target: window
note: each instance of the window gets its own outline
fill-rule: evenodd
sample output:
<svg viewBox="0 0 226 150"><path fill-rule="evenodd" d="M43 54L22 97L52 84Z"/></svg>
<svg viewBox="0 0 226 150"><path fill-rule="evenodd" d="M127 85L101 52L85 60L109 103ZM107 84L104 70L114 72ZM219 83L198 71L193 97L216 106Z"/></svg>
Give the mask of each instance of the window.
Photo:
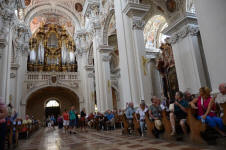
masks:
<svg viewBox="0 0 226 150"><path fill-rule="evenodd" d="M46 107L59 107L60 106L58 102L55 100L51 100L47 102Z"/></svg>

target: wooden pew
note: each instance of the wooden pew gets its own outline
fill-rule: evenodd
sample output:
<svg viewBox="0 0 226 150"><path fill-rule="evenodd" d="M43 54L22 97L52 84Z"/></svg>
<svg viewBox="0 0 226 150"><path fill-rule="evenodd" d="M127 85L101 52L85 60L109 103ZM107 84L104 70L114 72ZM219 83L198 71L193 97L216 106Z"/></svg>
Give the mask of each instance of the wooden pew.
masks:
<svg viewBox="0 0 226 150"><path fill-rule="evenodd" d="M165 110L163 110L162 113L162 121L164 128L164 132L163 137L167 139L171 138L170 133L171 135L172 130L170 121L167 117L167 114Z"/></svg>
<svg viewBox="0 0 226 150"><path fill-rule="evenodd" d="M13 145L13 125L11 124L9 125L7 125L6 137L5 141L7 145L8 149L11 149Z"/></svg>
<svg viewBox="0 0 226 150"><path fill-rule="evenodd" d="M220 105L223 109L224 116L222 118L224 125L226 125L226 103L222 103L224 104L220 104Z"/></svg>
<svg viewBox="0 0 226 150"><path fill-rule="evenodd" d="M122 119L123 124L123 128L122 133L124 135L129 135L129 129L128 131L129 125L129 124L125 114L123 114L121 119Z"/></svg>
<svg viewBox="0 0 226 150"><path fill-rule="evenodd" d="M134 129L136 133L137 136L140 136L141 134L140 127L140 123L136 120L135 115L137 115L138 116L138 120L139 118L139 114L133 113L133 119Z"/></svg>
<svg viewBox="0 0 226 150"><path fill-rule="evenodd" d="M147 135L153 137L154 137L152 133L152 132L154 128L154 122L152 122L149 118L149 114L147 111L145 115L145 120L147 127Z"/></svg>
<svg viewBox="0 0 226 150"><path fill-rule="evenodd" d="M194 116L195 110L191 108L188 108L187 111L187 124L188 124L190 128L190 132L189 137L190 135L190 140L195 143L202 144L206 143L203 138L202 138L200 133L205 131L206 129L206 124L204 124L199 120L197 120Z"/></svg>

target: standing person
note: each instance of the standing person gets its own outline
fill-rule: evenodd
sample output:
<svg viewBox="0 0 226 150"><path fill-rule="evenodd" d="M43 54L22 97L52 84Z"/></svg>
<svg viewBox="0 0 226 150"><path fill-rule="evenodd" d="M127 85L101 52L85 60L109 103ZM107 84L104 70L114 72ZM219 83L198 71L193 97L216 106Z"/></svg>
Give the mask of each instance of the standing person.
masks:
<svg viewBox="0 0 226 150"><path fill-rule="evenodd" d="M6 131L6 122L5 118L6 118L8 113L7 110L6 106L4 104L2 99L0 97L0 149L3 150L4 150L5 141Z"/></svg>
<svg viewBox="0 0 226 150"><path fill-rule="evenodd" d="M76 134L76 132L72 130L76 129L75 128L76 124L76 119L75 108L76 107L72 106L70 111L69 112L69 121L70 119L69 123L70 129L69 133L71 134L72 133Z"/></svg>
<svg viewBox="0 0 226 150"><path fill-rule="evenodd" d="M86 118L85 108L83 108L80 114L80 121L81 125L80 123L81 128L81 132L84 128L84 131L86 131L86 127L85 118L86 120L85 116Z"/></svg>
<svg viewBox="0 0 226 150"><path fill-rule="evenodd" d="M49 115L47 119L47 124L48 128L51 128L51 120Z"/></svg>
<svg viewBox="0 0 226 150"><path fill-rule="evenodd" d="M61 129L63 128L63 119L62 115L58 115L57 121L58 123L58 128Z"/></svg>
<svg viewBox="0 0 226 150"><path fill-rule="evenodd" d="M145 122L145 114L148 110L148 108L147 108L145 103L144 100L142 100L140 106L141 107L137 109L135 117L138 122L140 122L141 134L143 136L144 136L144 132ZM137 114L141 115L140 116L140 120L138 120Z"/></svg>
<svg viewBox="0 0 226 150"><path fill-rule="evenodd" d="M69 114L65 108L65 111L63 113L63 124L65 131L66 134L68 132L69 124Z"/></svg>
<svg viewBox="0 0 226 150"><path fill-rule="evenodd" d="M56 122L54 115L52 115L50 119L51 121L51 125L54 130L55 128L55 120Z"/></svg>
<svg viewBox="0 0 226 150"><path fill-rule="evenodd" d="M133 128L133 113L135 113L134 106L134 105L131 101L128 105L128 106L125 113L127 120L128 118L129 126L129 130L130 132Z"/></svg>

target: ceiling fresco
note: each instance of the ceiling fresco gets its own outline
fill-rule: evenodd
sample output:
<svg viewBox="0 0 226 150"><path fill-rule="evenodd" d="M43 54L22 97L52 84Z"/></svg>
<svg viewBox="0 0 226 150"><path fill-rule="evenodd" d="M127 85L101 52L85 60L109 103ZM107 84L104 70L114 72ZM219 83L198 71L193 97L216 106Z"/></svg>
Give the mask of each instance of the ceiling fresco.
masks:
<svg viewBox="0 0 226 150"><path fill-rule="evenodd" d="M43 24L54 24L62 26L64 26L67 31L68 31L70 35L73 35L75 32L75 28L70 19L67 18L63 16L51 13L45 13L41 15L33 18L33 19L30 23L30 27L32 34L35 33L42 23Z"/></svg>

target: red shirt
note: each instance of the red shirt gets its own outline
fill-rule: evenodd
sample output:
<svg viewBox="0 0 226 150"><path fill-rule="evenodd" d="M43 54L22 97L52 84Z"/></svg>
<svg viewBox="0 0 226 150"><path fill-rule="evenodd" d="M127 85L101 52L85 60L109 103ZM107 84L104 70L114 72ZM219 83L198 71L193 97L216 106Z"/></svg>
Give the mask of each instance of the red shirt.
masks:
<svg viewBox="0 0 226 150"><path fill-rule="evenodd" d="M69 120L69 114L66 112L64 112L63 115L63 119L65 120Z"/></svg>
<svg viewBox="0 0 226 150"><path fill-rule="evenodd" d="M201 100L201 95L200 97L199 95L197 104L198 110L198 115L200 116L204 115L208 108L209 102L210 104L211 97L207 98L208 99L203 100L203 106ZM216 111L216 105L214 104L211 109L210 113L207 115L212 117L215 116L216 116L215 109Z"/></svg>

